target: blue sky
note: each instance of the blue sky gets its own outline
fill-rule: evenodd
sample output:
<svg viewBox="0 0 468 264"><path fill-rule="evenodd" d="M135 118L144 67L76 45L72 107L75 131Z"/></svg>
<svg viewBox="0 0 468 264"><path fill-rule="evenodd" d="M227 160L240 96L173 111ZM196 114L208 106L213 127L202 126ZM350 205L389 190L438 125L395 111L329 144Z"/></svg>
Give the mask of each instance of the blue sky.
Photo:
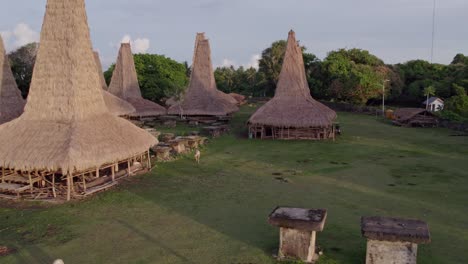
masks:
<svg viewBox="0 0 468 264"><path fill-rule="evenodd" d="M119 42L131 39L134 51L163 54L179 61L191 61L196 32L205 32L211 41L214 65L218 66L223 64L246 65L255 65L255 60L264 48L276 40L286 38L289 29L294 29L301 44L323 59L329 51L341 48L360 48L367 49L388 63L404 62L413 59L430 59L432 24L432 0L252 0L87 0L87 10L94 48L100 51L105 68L116 59ZM434 62L449 63L456 53L468 53L468 0L437 0L437 20ZM0 11L0 31L9 50L24 43L38 38L42 22L46 0L2 0Z"/></svg>

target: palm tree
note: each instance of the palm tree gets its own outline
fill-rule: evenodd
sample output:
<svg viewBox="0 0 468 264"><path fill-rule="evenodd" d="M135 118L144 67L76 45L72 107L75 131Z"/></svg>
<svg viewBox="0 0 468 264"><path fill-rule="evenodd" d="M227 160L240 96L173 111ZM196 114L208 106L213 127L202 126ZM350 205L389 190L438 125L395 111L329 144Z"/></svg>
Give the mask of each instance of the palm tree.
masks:
<svg viewBox="0 0 468 264"><path fill-rule="evenodd" d="M426 110L430 109L429 108L429 97L435 95L435 91L436 92L434 87L433 86L429 86L424 89L424 96L428 97L427 98L426 103Z"/></svg>

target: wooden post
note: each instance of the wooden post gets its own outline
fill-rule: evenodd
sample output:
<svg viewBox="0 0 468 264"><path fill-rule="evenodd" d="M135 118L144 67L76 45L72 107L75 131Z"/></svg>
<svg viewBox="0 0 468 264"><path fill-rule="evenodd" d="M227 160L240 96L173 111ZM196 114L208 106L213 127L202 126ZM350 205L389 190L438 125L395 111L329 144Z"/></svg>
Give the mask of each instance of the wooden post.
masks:
<svg viewBox="0 0 468 264"><path fill-rule="evenodd" d="M86 180L85 174L83 172L82 177L82 179L84 192L86 192L87 191Z"/></svg>
<svg viewBox="0 0 468 264"><path fill-rule="evenodd" d="M152 167L151 160L150 151L148 150L147 154L148 156L148 169L150 172Z"/></svg>
<svg viewBox="0 0 468 264"><path fill-rule="evenodd" d="M96 178L99 178L100 177L99 168L97 168L96 171Z"/></svg>
<svg viewBox="0 0 468 264"><path fill-rule="evenodd" d="M127 161L128 169L128 176L132 175L131 174L131 164L130 160Z"/></svg>
<svg viewBox="0 0 468 264"><path fill-rule="evenodd" d="M70 174L67 174L67 201L70 201L71 199L71 179Z"/></svg>
<svg viewBox="0 0 468 264"><path fill-rule="evenodd" d="M30 171L28 171L28 175L29 181L31 195L33 192L33 186L32 179Z"/></svg>
<svg viewBox="0 0 468 264"><path fill-rule="evenodd" d="M55 173L53 173L52 176L52 189L54 198L55 198L57 197L55 183Z"/></svg>
<svg viewBox="0 0 468 264"><path fill-rule="evenodd" d="M115 182L115 165L112 165L111 172L112 170L112 182Z"/></svg>
<svg viewBox="0 0 468 264"><path fill-rule="evenodd" d="M5 171L5 169L3 165L2 168L2 178L1 182L4 183Z"/></svg>

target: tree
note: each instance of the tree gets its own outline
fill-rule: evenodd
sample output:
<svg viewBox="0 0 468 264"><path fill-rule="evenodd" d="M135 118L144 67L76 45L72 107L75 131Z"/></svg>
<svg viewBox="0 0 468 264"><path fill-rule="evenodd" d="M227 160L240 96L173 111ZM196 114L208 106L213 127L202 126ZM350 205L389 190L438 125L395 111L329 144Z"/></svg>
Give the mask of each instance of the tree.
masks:
<svg viewBox="0 0 468 264"><path fill-rule="evenodd" d="M429 97L435 95L436 90L435 90L434 86L429 86L425 88L424 89L424 97L425 95L427 99L426 100L426 110L429 109Z"/></svg>
<svg viewBox="0 0 468 264"><path fill-rule="evenodd" d="M186 64L180 63L161 55L149 54L134 54L135 65L142 94L144 98L157 102L162 103L168 98L180 96L184 91L188 83L188 79L187 75L189 71ZM104 74L107 82L110 83L115 65L111 65L109 69Z"/></svg>
<svg viewBox="0 0 468 264"><path fill-rule="evenodd" d="M446 101L445 106L445 111L451 112L465 118L468 118L468 96L464 87L454 84L455 96L453 96Z"/></svg>
<svg viewBox="0 0 468 264"><path fill-rule="evenodd" d="M17 83L18 87L21 91L23 97L26 98L29 92L30 82L31 84L32 77L38 49L38 43L31 43L23 46L12 52L8 55L10 62L13 74Z"/></svg>
<svg viewBox="0 0 468 264"><path fill-rule="evenodd" d="M382 60L364 50L356 49L348 50L344 49L330 52L322 64L325 81L325 85L329 88L330 97L340 100L361 105L365 104L371 99L381 98L382 92L382 84L388 77L391 70L385 66Z"/></svg>
<svg viewBox="0 0 468 264"><path fill-rule="evenodd" d="M454 58L452 62L451 61L451 65L455 65L459 64L468 65L468 57L462 54L457 54Z"/></svg>
<svg viewBox="0 0 468 264"><path fill-rule="evenodd" d="M282 66L287 44L286 40L281 40L275 42L268 48L263 51L261 58L259 62L259 72L263 73L266 79L265 96L268 95L272 96L276 87L278 81Z"/></svg>

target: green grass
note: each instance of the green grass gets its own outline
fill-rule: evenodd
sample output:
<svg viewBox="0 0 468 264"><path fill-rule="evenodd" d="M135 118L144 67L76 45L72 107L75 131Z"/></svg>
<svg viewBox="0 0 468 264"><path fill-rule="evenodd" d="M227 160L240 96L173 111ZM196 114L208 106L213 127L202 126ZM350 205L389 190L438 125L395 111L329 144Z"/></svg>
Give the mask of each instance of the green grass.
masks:
<svg viewBox="0 0 468 264"><path fill-rule="evenodd" d="M441 129L409 129L394 127L374 117L341 113L339 118L344 134L335 142L291 142L247 140L244 136L244 124L253 109L245 106L233 121L233 133L213 141L203 149L201 165L197 165L188 155L175 162L160 164L154 172L130 180L117 188L84 201L58 206L25 205L21 206L4 203L0 212L0 245L7 245L18 249L17 253L0 259L0 263L51 263L54 258L63 258L67 264L98 263L225 263L229 264L276 263L272 257L278 246L278 230L267 223L267 216L276 205L283 205L329 209L329 216L324 232L318 234L318 242L325 254L320 263L364 263L366 241L360 236L360 216L376 215L420 218L429 222L433 244L420 246L419 263L465 263L468 256L468 172L468 141L466 137L451 137L458 132ZM275 177L284 177L289 183L278 181ZM194 129L181 127L178 131L190 131Z"/></svg>

